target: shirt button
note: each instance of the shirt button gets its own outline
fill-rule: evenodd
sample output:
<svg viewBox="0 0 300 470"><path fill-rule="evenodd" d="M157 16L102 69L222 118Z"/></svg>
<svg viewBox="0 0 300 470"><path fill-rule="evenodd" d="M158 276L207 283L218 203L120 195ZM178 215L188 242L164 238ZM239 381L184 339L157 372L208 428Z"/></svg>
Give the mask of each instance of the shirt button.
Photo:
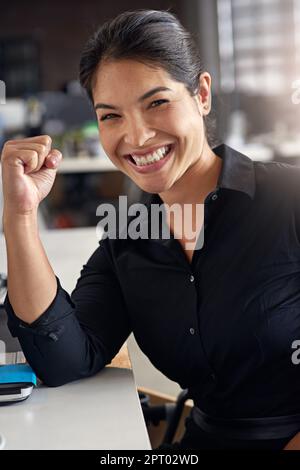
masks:
<svg viewBox="0 0 300 470"><path fill-rule="evenodd" d="M217 194L213 194L211 199L214 201L215 200L219 197L218 196Z"/></svg>
<svg viewBox="0 0 300 470"><path fill-rule="evenodd" d="M193 275L191 275L190 278L190 282L194 282L195 279Z"/></svg>
<svg viewBox="0 0 300 470"><path fill-rule="evenodd" d="M194 328L190 328L190 332L193 336L195 332Z"/></svg>

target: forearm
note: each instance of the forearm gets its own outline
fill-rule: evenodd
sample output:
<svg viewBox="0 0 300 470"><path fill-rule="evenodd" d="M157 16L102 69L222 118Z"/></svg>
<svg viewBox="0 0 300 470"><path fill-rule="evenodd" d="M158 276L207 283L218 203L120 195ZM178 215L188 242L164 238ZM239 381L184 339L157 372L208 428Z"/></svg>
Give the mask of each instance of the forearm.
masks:
<svg viewBox="0 0 300 470"><path fill-rule="evenodd" d="M17 316L26 323L30 324L36 320L47 308L51 303L56 295L57 285L55 275L49 262L39 236L37 218L37 214L15 216L9 213L4 210L3 217L3 229L7 247L8 294L10 302Z"/></svg>
<svg viewBox="0 0 300 470"><path fill-rule="evenodd" d="M26 358L40 379L47 385L56 386L78 379L95 374L111 361L128 337L132 330L130 320L118 280L113 270L108 247L108 240L104 240L103 245L99 246L85 264L80 272L80 276L71 295L62 288L57 277L55 287L56 293L53 300L40 317L32 325L28 325L18 318L8 296L4 303L8 318L8 327L13 337L18 337ZM8 238L8 245L12 238ZM22 237L25 243L26 237Z"/></svg>

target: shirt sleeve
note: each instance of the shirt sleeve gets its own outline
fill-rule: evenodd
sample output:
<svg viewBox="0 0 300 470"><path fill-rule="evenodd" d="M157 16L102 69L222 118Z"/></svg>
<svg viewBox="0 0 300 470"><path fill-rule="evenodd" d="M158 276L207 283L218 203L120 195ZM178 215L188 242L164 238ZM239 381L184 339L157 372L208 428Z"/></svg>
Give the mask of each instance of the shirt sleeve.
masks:
<svg viewBox="0 0 300 470"><path fill-rule="evenodd" d="M57 293L51 304L35 322L28 324L18 318L11 305L7 293L4 304L8 317L8 327L12 335L18 338L27 361L40 379L48 386L59 386L74 380L93 375L110 363L128 337L131 332L131 328L121 289L106 247L107 240L103 240L83 267L71 296L63 289L57 276Z"/></svg>

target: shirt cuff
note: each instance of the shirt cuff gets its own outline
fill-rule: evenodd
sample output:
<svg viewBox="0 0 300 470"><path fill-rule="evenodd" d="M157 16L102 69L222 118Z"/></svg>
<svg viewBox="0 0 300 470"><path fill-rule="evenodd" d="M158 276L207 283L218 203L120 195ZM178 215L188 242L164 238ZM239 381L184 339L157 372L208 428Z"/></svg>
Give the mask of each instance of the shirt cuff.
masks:
<svg viewBox="0 0 300 470"><path fill-rule="evenodd" d="M33 323L29 324L17 317L9 300L8 293L7 293L4 301L4 305L8 319L8 327L13 337L19 337L29 334L43 336L47 336L54 341L57 341L65 329L64 320L67 316L72 315L74 311L75 305L68 293L63 289L57 276L56 275L57 285L57 289L55 297L49 306Z"/></svg>

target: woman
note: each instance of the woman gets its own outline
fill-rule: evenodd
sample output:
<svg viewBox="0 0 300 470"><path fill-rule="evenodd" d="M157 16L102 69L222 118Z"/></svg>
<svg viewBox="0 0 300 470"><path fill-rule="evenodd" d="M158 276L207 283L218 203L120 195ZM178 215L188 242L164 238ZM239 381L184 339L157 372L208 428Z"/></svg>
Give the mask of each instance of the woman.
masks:
<svg viewBox="0 0 300 470"><path fill-rule="evenodd" d="M5 302L12 334L18 336L28 361L42 380L51 387L94 374L110 362L131 332L144 352L160 371L189 390L195 406L186 423L185 437L175 447L203 449L240 448L282 449L300 430L300 375L292 359L292 343L300 334L300 302L299 287L300 271L299 216L294 168L285 165L256 163L223 144L211 149L206 120L211 108L211 77L202 67L198 52L189 34L170 12L141 10L124 13L102 26L87 43L80 62L80 80L94 106L98 121L100 139L105 151L114 164L143 190L151 195L146 207L150 209L159 202L166 209L164 221L170 230L171 237L130 238L104 239L85 265L71 297L63 290L48 261L39 237L36 216L39 203L50 192L61 156L58 150L51 150L51 138L44 136L7 142L2 153L4 203L3 219L8 258L8 295ZM185 204L189 209L189 223L196 235L192 241L180 229L186 215ZM178 221L170 209L175 203L181 217ZM153 220L147 215L139 225Z"/></svg>

